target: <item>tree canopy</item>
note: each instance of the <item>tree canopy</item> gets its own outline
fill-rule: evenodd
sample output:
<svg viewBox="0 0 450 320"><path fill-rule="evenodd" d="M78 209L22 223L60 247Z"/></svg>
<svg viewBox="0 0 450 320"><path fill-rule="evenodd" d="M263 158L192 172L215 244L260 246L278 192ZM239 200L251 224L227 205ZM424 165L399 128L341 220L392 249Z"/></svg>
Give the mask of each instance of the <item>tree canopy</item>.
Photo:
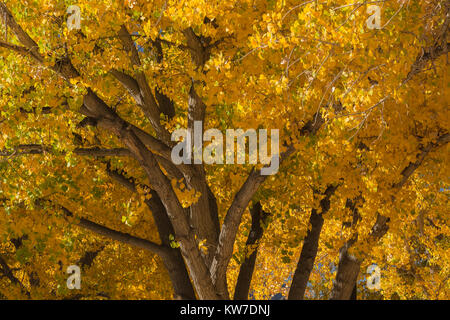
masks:
<svg viewBox="0 0 450 320"><path fill-rule="evenodd" d="M0 298L15 299L267 299L278 293L292 299L441 299L450 298L449 161L448 55L449 1L428 0L368 1L222 0L95 0L9 0L0 2L0 271ZM174 164L171 158L173 130L184 128L193 133L195 120L203 122L203 129L279 129L280 168L275 175L261 175L262 164ZM81 290L68 290L66 268L72 264L81 267ZM381 290L370 290L366 285L367 267L374 263L380 268ZM74 27L74 13L67 10L72 4L80 8L79 28Z"/></svg>

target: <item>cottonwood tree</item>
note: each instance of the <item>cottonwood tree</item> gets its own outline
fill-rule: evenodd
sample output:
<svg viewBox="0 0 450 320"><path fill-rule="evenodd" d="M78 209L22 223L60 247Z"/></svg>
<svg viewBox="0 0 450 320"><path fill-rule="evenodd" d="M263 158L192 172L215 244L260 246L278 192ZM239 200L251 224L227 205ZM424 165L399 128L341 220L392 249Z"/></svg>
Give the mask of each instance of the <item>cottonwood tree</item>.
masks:
<svg viewBox="0 0 450 320"><path fill-rule="evenodd" d="M0 129L0 201L0 293L5 298L99 299L103 298L264 299L280 291L290 299L345 299L375 296L379 298L445 298L449 296L448 163L449 122L447 85L449 8L447 1L379 1L381 26L368 25L367 1L267 1L263 0L187 1L152 0L102 1L9 1L0 2L3 31L0 43ZM170 136L175 129L186 128L192 133L194 121L201 121L205 129L280 129L280 169L276 175L261 175L262 165L174 164L170 155L176 143ZM374 262L382 269L382 290L373 294L364 286L366 267ZM65 285L68 265L79 265L82 272L81 290L68 290ZM74 28L66 9L72 4L80 7L80 29Z"/></svg>

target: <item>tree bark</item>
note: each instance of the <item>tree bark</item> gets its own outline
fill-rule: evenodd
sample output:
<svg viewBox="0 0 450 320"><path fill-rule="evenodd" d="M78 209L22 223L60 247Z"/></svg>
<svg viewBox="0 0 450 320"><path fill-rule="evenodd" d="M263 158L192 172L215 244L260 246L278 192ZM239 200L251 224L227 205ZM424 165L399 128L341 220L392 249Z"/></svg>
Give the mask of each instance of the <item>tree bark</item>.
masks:
<svg viewBox="0 0 450 320"><path fill-rule="evenodd" d="M350 300L357 300L357 283L355 283Z"/></svg>
<svg viewBox="0 0 450 320"><path fill-rule="evenodd" d="M353 256L348 253L348 248L350 247L347 243L341 250L341 251L336 279L333 287L331 296L330 300L348 300L350 299L356 283L360 268L361 262L359 261Z"/></svg>
<svg viewBox="0 0 450 320"><path fill-rule="evenodd" d="M163 205L157 193L153 191L151 199L146 201L147 205L151 210L162 242L169 250L169 254L163 257L163 262L169 274L174 291L174 299L182 299L195 300L196 298L183 258L179 249L177 248L170 248L169 234L174 234L173 228Z"/></svg>
<svg viewBox="0 0 450 320"><path fill-rule="evenodd" d="M319 239L324 220L322 214L318 214L316 209L313 209L310 217L311 230L308 230L306 238L305 238L300 256L294 275L288 297L288 300L303 300L304 295L311 272L313 268L315 259L317 254Z"/></svg>
<svg viewBox="0 0 450 320"><path fill-rule="evenodd" d="M356 283L361 263L363 258L357 259L355 257L348 253L348 249L354 244L355 238L347 242L341 250L340 259L336 276L336 279L332 291L331 299L338 300L349 300L355 283ZM411 162L401 171L402 179L398 182L393 184L391 189L396 190L401 188L405 185L409 178L422 163L429 153L447 144L450 140L450 134L447 133L442 135L437 138L436 142L431 142L426 145L421 147L415 162ZM369 239L370 243L375 243L387 233L389 227L388 224L390 219L379 214L378 213L377 219L371 231ZM393 204L395 200L395 195L391 199Z"/></svg>
<svg viewBox="0 0 450 320"><path fill-rule="evenodd" d="M174 235L174 230L159 196L155 191L151 190L151 198L144 201L151 211L155 222L162 245L166 247L168 252L161 257L170 277L174 292L174 299L180 299L195 300L196 298L185 264L179 249L177 248L171 248L170 244L169 235ZM116 170L111 169L108 162L107 168L107 172L109 176L131 191L133 192L137 192L136 184L132 180ZM144 186L144 187L149 189L148 186Z"/></svg>
<svg viewBox="0 0 450 320"><path fill-rule="evenodd" d="M260 202L257 202L251 210L252 222L249 236L248 237L246 243L247 249L251 246L256 245L256 247L249 250L253 249L252 253L248 257L247 254L244 261L241 266L234 294L234 300L247 300L248 298L252 277L254 271L258 248L258 242L262 237L264 230L261 224L265 222L269 215L269 213L263 211Z"/></svg>
<svg viewBox="0 0 450 320"><path fill-rule="evenodd" d="M304 295L311 272L313 268L318 249L320 235L324 222L323 215L330 209L330 198L338 187L333 186L329 186L324 193L325 197L320 202L321 212L317 213L317 209L312 209L309 221L311 228L307 233L305 238L300 256L293 278L290 290L289 291L288 300L303 300Z"/></svg>

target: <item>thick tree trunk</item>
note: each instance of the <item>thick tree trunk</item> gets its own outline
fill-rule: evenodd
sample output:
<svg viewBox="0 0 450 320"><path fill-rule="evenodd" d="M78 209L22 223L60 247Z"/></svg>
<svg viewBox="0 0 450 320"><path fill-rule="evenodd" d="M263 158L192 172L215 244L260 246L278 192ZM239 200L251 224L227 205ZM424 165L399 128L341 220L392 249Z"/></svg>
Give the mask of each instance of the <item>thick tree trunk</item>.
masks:
<svg viewBox="0 0 450 320"><path fill-rule="evenodd" d="M167 248L166 252L160 256L169 274L174 292L174 299L187 299L192 300L196 298L185 264L179 249L177 248L171 248L169 236L174 235L174 231L166 210L158 194L154 190L150 190L151 198L144 201L152 213L155 224L161 241L161 245ZM109 162L107 164L107 172L110 177L128 189L133 192L138 192L133 178L128 177L122 172L120 172L111 168ZM150 188L144 185L143 188Z"/></svg>
<svg viewBox="0 0 450 320"><path fill-rule="evenodd" d="M245 260L241 266L235 290L234 296L234 300L247 300L253 273L254 271L258 248L258 242L262 237L264 230L260 223L264 222L268 218L269 213L263 211L260 202L257 202L250 211L252 216L252 223L249 236L248 237L246 243L247 248L256 245L256 247L249 250L253 250L250 256L246 256Z"/></svg>
<svg viewBox="0 0 450 320"><path fill-rule="evenodd" d="M348 252L349 248L353 245L356 240L356 236L347 242L341 249L340 258L335 282L332 290L331 299L334 300L347 300L351 298L352 292L356 283L362 261L363 261L364 257L357 259ZM375 243L382 237L385 235L388 230L388 224L390 219L379 214L378 213L377 219L371 231L368 244Z"/></svg>
<svg viewBox="0 0 450 320"><path fill-rule="evenodd" d="M196 299L194 291L183 258L179 249L171 249L169 254L162 257L163 262L169 274L174 291L174 299L187 299L192 300ZM170 248L169 234L174 234L173 228L163 205L157 193L153 191L150 199L146 201L147 205L151 209L156 226L161 239L162 244Z"/></svg>
<svg viewBox="0 0 450 320"><path fill-rule="evenodd" d="M331 296L331 300L349 300L355 287L360 268L361 262L354 257L348 253L348 246L346 245L341 249L341 253L335 282L333 287Z"/></svg>
<svg viewBox="0 0 450 320"><path fill-rule="evenodd" d="M357 283L355 283L352 293L350 300L357 300Z"/></svg>
<svg viewBox="0 0 450 320"><path fill-rule="evenodd" d="M320 201L321 213L317 213L317 209L312 209L309 222L311 225L311 229L307 231L307 236L305 237L300 257L294 275L288 297L288 300L299 300L303 299L309 277L313 268L318 249L319 239L323 224L324 221L323 216L330 208L330 197L333 195L337 188L336 186L328 186L324 193L325 197Z"/></svg>
<svg viewBox="0 0 450 320"><path fill-rule="evenodd" d="M289 300L299 300L303 299L309 277L314 265L314 262L317 254L319 239L324 220L322 214L318 214L314 208L311 213L310 220L311 228L308 232L304 242L299 260L294 275L288 297Z"/></svg>
<svg viewBox="0 0 450 320"><path fill-rule="evenodd" d="M183 258L179 249L172 249L170 254L163 258L163 262L167 270L173 287L174 293L174 299L181 300L195 300L196 298L195 293L193 288L188 274L186 268Z"/></svg>

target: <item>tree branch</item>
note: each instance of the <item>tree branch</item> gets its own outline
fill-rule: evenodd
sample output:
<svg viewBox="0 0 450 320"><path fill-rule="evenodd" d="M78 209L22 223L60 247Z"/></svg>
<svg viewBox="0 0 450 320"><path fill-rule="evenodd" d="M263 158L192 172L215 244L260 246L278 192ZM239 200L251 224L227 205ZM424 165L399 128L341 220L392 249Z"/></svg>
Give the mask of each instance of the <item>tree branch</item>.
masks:
<svg viewBox="0 0 450 320"><path fill-rule="evenodd" d="M8 265L5 259L0 254L0 265L1 269L0 269L4 276L10 280L14 285L18 285L20 288L23 294L25 294L30 300L31 296L30 293L26 288L14 275L11 269Z"/></svg>
<svg viewBox="0 0 450 320"><path fill-rule="evenodd" d="M93 148L77 148L73 150L73 153L82 156L92 156L96 157L115 156L124 156L131 157L132 155L128 149L122 148L103 149L101 148L95 147ZM15 147L13 151L5 150L0 151L0 156L2 157L17 156L31 154L37 154L52 153L52 148L44 145L36 144L23 144ZM65 152L62 153L65 154Z"/></svg>
<svg viewBox="0 0 450 320"><path fill-rule="evenodd" d="M88 268L90 267L95 259L98 255L104 248L105 247L104 245L99 248L100 249L93 250L89 250L85 251L84 255L80 258L76 264L81 266L81 268L87 267Z"/></svg>
<svg viewBox="0 0 450 320"><path fill-rule="evenodd" d="M2 41L0 41L0 47L2 47L10 50L16 52L25 57L30 57L40 62L27 48L13 44Z"/></svg>
<svg viewBox="0 0 450 320"><path fill-rule="evenodd" d="M168 252L167 248L161 245L155 243L148 240L133 236L129 234L114 230L96 223L84 218L80 218L78 222L76 222L77 225L83 228L91 231L99 235L101 235L113 240L128 244L146 250L150 251L161 256L165 256ZM74 217L71 211L64 207L65 206L57 205L64 212L67 217Z"/></svg>
<svg viewBox="0 0 450 320"><path fill-rule="evenodd" d="M152 124L152 125L157 132L159 137L163 139L166 143L170 142L170 137L168 132L160 122L160 112L154 96L152 93L145 75L142 71L135 71L135 82L131 81L131 77L124 74L120 74L116 71L114 71L116 77L119 76L118 80L121 81L128 90L135 94L136 84L137 84L140 93L140 97L134 96L136 102L142 102L138 104ZM119 32L119 37L126 51L131 53L131 60L133 65L141 66L141 63L137 49L128 31L123 24Z"/></svg>
<svg viewBox="0 0 450 320"><path fill-rule="evenodd" d="M187 41L187 46L190 50L192 59L197 66L197 67L201 67L209 60L210 54L209 39L204 38L200 36L200 37L196 35L192 28L190 27L182 31Z"/></svg>
<svg viewBox="0 0 450 320"><path fill-rule="evenodd" d="M177 248L171 248L169 236L175 233L166 211L157 193L149 188L147 185L142 186L151 193L151 198L144 201L151 211L158 231L159 236L163 245L168 248L169 252L167 256L162 257L164 265L168 271L174 291L175 299L195 299L195 294L184 262L180 250ZM108 162L107 168L107 172L110 177L128 189L133 192L137 192L137 189L135 179L127 177L122 173L112 169L111 169Z"/></svg>
<svg viewBox="0 0 450 320"><path fill-rule="evenodd" d="M123 86L126 90L127 89L132 98L135 100L138 105L142 107L144 104L143 98L141 95L139 86L136 80L132 77L128 75L123 72L116 69L111 69L110 72Z"/></svg>
<svg viewBox="0 0 450 320"><path fill-rule="evenodd" d="M446 144L450 141L450 133L439 136L436 142L431 142L421 149L420 153L419 153L415 162L411 163L406 167L404 169L401 174L403 176L401 180L392 186L394 189L398 189L404 186L408 179L414 172L422 163L427 155L432 151Z"/></svg>
<svg viewBox="0 0 450 320"><path fill-rule="evenodd" d="M43 60L39 52L39 48L36 42L17 24L14 18L4 3L0 1L0 12L1 16L5 16L8 25L19 40L26 48L30 53L37 61L42 62Z"/></svg>

